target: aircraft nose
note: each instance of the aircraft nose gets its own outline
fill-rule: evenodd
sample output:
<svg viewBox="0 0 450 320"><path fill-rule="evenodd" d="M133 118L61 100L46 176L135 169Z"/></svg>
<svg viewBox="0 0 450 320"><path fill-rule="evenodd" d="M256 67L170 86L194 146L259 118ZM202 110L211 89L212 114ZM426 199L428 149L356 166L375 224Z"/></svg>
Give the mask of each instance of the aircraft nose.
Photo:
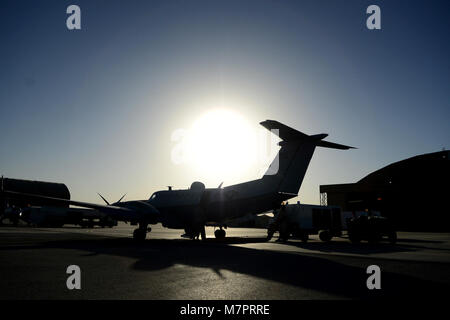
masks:
<svg viewBox="0 0 450 320"><path fill-rule="evenodd" d="M146 203L146 207L145 214L147 219L151 221L148 222L153 223L157 223L161 221L161 213L152 205L148 203Z"/></svg>

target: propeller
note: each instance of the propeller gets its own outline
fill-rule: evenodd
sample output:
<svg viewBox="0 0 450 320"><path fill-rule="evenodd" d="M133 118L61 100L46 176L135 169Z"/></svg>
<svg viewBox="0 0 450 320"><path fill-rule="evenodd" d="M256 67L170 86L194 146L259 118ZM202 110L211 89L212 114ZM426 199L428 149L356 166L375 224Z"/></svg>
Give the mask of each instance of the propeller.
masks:
<svg viewBox="0 0 450 320"><path fill-rule="evenodd" d="M103 200L107 205L112 205L99 193L97 193ZM116 202L114 203L120 203L122 199L127 195L125 194Z"/></svg>
<svg viewBox="0 0 450 320"><path fill-rule="evenodd" d="M125 194L115 203L120 203L122 199L126 196L126 192Z"/></svg>
<svg viewBox="0 0 450 320"><path fill-rule="evenodd" d="M110 204L100 193L97 193L103 200L107 205L111 205Z"/></svg>

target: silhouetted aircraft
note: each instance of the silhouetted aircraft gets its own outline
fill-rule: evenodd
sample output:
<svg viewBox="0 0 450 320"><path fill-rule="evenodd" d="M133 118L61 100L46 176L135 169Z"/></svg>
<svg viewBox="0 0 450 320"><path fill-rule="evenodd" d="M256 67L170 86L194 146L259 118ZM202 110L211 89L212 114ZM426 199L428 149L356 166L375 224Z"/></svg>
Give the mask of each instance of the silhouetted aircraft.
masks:
<svg viewBox="0 0 450 320"><path fill-rule="evenodd" d="M279 208L282 202L297 196L297 195L316 146L346 150L354 147L323 141L327 134L307 135L274 120L267 120L259 123L281 139L279 152L262 178L225 187L207 188L200 182L193 182L190 188L185 190L166 190L154 192L148 200L120 201L110 204L104 199L107 205L102 205L77 201L51 198L55 200L77 206L96 209L102 214L116 220L138 224L138 228L134 230L133 237L137 240L144 240L148 231L152 230L147 225L161 223L164 227L185 230L186 234L192 238L200 233L205 240L205 226L216 226L220 228L215 231L216 238L224 238L226 234L223 228L227 220L250 214L258 214ZM14 197L14 192L3 191Z"/></svg>

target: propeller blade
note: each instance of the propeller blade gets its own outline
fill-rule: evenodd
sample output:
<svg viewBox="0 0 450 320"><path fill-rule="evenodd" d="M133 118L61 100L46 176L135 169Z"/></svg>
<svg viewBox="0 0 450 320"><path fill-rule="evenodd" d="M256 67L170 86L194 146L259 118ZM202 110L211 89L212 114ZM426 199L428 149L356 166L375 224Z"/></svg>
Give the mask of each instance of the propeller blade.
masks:
<svg viewBox="0 0 450 320"><path fill-rule="evenodd" d="M219 186L218 185L219 190L222 186L224 182L221 182Z"/></svg>
<svg viewBox="0 0 450 320"><path fill-rule="evenodd" d="M99 192L98 194L103 200L107 205L111 205L110 204Z"/></svg>
<svg viewBox="0 0 450 320"><path fill-rule="evenodd" d="M122 199L127 195L125 194L115 203L120 203Z"/></svg>

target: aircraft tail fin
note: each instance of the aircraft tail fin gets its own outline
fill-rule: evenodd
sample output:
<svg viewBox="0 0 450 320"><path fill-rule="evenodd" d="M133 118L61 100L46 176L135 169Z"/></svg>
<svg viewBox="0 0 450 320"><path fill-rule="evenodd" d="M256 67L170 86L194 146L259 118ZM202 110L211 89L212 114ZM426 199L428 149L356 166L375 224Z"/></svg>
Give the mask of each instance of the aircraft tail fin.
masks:
<svg viewBox="0 0 450 320"><path fill-rule="evenodd" d="M277 121L273 120L267 120L259 123L268 130L280 137L283 141L290 141L295 140L304 139L308 137L309 136L299 131L289 127Z"/></svg>
<svg viewBox="0 0 450 320"><path fill-rule="evenodd" d="M281 148L262 179L265 188L273 192L294 196L298 193L310 161L317 146L322 147L346 150L354 147L347 146L322 140L329 135L327 134L308 135L285 125L277 121L271 120L267 120L259 123L273 133L280 137L282 140L279 144Z"/></svg>

